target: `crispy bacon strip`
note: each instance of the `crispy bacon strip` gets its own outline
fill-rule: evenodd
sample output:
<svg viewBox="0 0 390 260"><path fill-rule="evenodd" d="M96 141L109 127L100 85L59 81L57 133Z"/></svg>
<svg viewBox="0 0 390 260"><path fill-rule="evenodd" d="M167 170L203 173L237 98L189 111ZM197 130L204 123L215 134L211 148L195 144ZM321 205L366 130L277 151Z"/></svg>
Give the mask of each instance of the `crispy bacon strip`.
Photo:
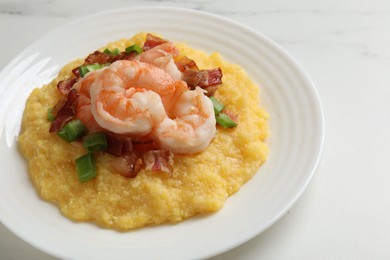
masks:
<svg viewBox="0 0 390 260"><path fill-rule="evenodd" d="M92 53L85 59L85 63L88 64L95 64L93 63L103 64L110 63L112 56L111 54L103 53L105 52L96 51Z"/></svg>
<svg viewBox="0 0 390 260"><path fill-rule="evenodd" d="M58 112L54 120L51 124L49 132L56 132L62 128L67 123L72 120L75 114L75 108L77 104L77 100L79 95L77 91L78 90L73 89L71 90L70 90L67 96L67 100ZM58 101L61 102L63 101Z"/></svg>
<svg viewBox="0 0 390 260"><path fill-rule="evenodd" d="M218 85L216 85L207 87L204 88L206 91L205 95L209 97L214 96L214 95L218 88Z"/></svg>
<svg viewBox="0 0 390 260"><path fill-rule="evenodd" d="M183 73L183 80L186 81L189 86L193 88L197 86L202 87L206 87L221 84L222 82L222 72L220 68L214 68L216 69L204 70L199 70L199 71L188 69L190 70L185 70Z"/></svg>
<svg viewBox="0 0 390 260"><path fill-rule="evenodd" d="M133 60L134 58L137 54L134 52L129 53L124 51L117 55L104 53L105 52L95 51L95 52L89 55L85 60L85 64L95 64L93 63L103 64L112 63L118 60Z"/></svg>
<svg viewBox="0 0 390 260"><path fill-rule="evenodd" d="M135 153L130 153L132 154L127 154L120 157L115 157L112 163L113 168L121 175L124 177L128 178L132 178L136 177L138 173L141 169L143 165L143 164L142 160L135 155Z"/></svg>
<svg viewBox="0 0 390 260"><path fill-rule="evenodd" d="M143 51L146 51L152 48L167 42L168 41L164 39L157 36L150 34L149 32L146 37L146 40L143 47Z"/></svg>
<svg viewBox="0 0 390 260"><path fill-rule="evenodd" d="M137 54L138 53L132 52L130 53L126 52L122 52L118 55L112 55L112 57L110 61L111 63L118 60L133 60Z"/></svg>
<svg viewBox="0 0 390 260"><path fill-rule="evenodd" d="M181 72L183 72L187 70L192 70L199 71L199 69L194 60L190 59L186 56L177 56L179 57L175 57L174 61L176 65Z"/></svg>
<svg viewBox="0 0 390 260"><path fill-rule="evenodd" d="M103 64L112 63L119 60L133 60L137 54L134 52L129 53L124 51L117 55L104 53L105 52L96 51L92 53L83 61L85 61L83 65L88 65L97 63L99 64ZM80 66L76 67L72 70L72 72L78 79L80 76L80 72L79 70Z"/></svg>
<svg viewBox="0 0 390 260"><path fill-rule="evenodd" d="M65 95L67 95L72 88L75 83L77 82L77 78L75 77L74 77L61 81L57 84L57 88L59 92Z"/></svg>
<svg viewBox="0 0 390 260"><path fill-rule="evenodd" d="M51 113L54 117L54 119L57 115L60 109L63 107L67 100L65 99L60 99L51 110Z"/></svg>
<svg viewBox="0 0 390 260"><path fill-rule="evenodd" d="M112 133L108 132L106 133L107 143L107 148L106 152L107 152L115 156L121 156L126 153L131 152L133 151L133 147L131 138L129 137L119 135Z"/></svg>
<svg viewBox="0 0 390 260"><path fill-rule="evenodd" d="M191 69L185 70L183 73L183 80L187 82L188 86L192 89L193 89L197 86L201 87L207 91L206 96L210 96L214 95L218 85L222 83L222 72L220 68L214 68L216 69L204 70L199 70L199 71Z"/></svg>
<svg viewBox="0 0 390 260"><path fill-rule="evenodd" d="M146 152L144 155L144 162L147 170L157 171L161 171L165 172L170 173L173 171L173 159L174 155L171 151L163 150L153 150Z"/></svg>
<svg viewBox="0 0 390 260"><path fill-rule="evenodd" d="M156 143L152 141L148 141L142 142L133 141L133 149L136 154L140 157L141 157L147 152L153 150L158 150L159 148L159 147Z"/></svg>
<svg viewBox="0 0 390 260"><path fill-rule="evenodd" d="M73 70L72 68L72 72L78 79L80 76L80 71L79 70L80 66L77 67L76 66Z"/></svg>

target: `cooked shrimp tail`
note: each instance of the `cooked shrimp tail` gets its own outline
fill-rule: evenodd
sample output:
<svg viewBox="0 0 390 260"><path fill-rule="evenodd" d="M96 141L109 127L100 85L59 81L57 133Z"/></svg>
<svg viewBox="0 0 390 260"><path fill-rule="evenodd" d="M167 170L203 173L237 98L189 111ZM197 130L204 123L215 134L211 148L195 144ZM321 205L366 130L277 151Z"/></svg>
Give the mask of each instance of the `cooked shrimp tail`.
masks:
<svg viewBox="0 0 390 260"><path fill-rule="evenodd" d="M204 90L197 88L194 90L185 92L181 95L173 108L172 113L173 118L166 117L157 128L154 133L157 140L160 146L175 153L187 154L191 154L200 152L207 148L214 136L216 131L215 124L216 124L215 117L211 100L204 95Z"/></svg>

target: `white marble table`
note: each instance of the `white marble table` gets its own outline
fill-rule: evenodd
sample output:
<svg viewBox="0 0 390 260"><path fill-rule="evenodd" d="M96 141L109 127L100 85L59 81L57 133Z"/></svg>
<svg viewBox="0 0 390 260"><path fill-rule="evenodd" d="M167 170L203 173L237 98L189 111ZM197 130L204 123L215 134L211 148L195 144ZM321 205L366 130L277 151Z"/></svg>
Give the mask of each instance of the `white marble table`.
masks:
<svg viewBox="0 0 390 260"><path fill-rule="evenodd" d="M5 0L0 0L0 69L4 67L14 56L29 44L52 29L76 18L99 11L127 6L150 5L178 6L199 9L227 17L252 27L276 41L298 59L316 84L324 106L327 138L322 162L312 182L294 207L279 221L266 231L243 245L213 259L390 259L390 0L356 1L349 0L329 1L298 0L294 1L272 0L230 0L138 1L126 0L105 1ZM0 259L55 259L32 247L14 235L0 224Z"/></svg>

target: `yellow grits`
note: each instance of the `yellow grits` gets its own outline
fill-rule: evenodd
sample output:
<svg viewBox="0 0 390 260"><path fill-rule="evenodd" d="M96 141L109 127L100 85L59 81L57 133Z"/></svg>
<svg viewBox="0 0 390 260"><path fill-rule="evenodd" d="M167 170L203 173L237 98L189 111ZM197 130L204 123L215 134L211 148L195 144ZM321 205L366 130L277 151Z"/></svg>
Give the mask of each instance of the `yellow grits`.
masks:
<svg viewBox="0 0 390 260"><path fill-rule="evenodd" d="M215 95L220 102L228 106L224 109L237 115L238 126L230 130L217 126L217 133L207 150L199 154L188 156L174 155L174 169L171 175L164 173L141 170L135 179L121 177L111 166L112 155L100 153L97 159L97 178L82 184L78 179L75 168L75 159L86 153L85 149L77 145L66 143L54 133L49 133L50 123L47 119L47 109L55 105L60 96L56 87L58 82L71 76L71 69L82 64L82 59L71 62L62 69L57 77L50 83L33 91L27 101L24 113L19 141L20 150L28 162L29 174L40 196L44 199L57 205L65 216L75 221L90 221L104 227L120 230L126 230L152 224L181 221L196 214L214 212L221 209L228 196L238 191L243 184L253 176L267 157L268 149L264 142L268 134L267 121L268 115L259 105L258 88L239 66L226 63L218 53L207 54L193 49L182 43L175 43L181 53L194 60L201 69L221 68L223 73L222 83ZM147 34L141 33L130 39L123 39L107 45L109 49L118 48L123 51L127 46L137 43L142 46Z"/></svg>

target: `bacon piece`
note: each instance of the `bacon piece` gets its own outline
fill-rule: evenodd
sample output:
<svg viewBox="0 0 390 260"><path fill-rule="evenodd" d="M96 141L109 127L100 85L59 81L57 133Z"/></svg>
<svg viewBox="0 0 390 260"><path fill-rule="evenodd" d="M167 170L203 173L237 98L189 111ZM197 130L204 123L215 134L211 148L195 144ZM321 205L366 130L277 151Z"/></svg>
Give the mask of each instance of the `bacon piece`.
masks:
<svg viewBox="0 0 390 260"><path fill-rule="evenodd" d="M112 56L111 54L103 53L105 52L96 51L92 53L85 59L85 63L88 64L95 64L93 63L103 64L110 63Z"/></svg>
<svg viewBox="0 0 390 260"><path fill-rule="evenodd" d="M206 91L205 95L209 97L214 96L214 95L218 88L218 85L213 85L215 86L204 87L204 88Z"/></svg>
<svg viewBox="0 0 390 260"><path fill-rule="evenodd" d="M217 85L222 84L222 71L218 66L218 68L207 70L207 83L204 84L204 86L213 86Z"/></svg>
<svg viewBox="0 0 390 260"><path fill-rule="evenodd" d="M144 155L144 161L147 170L157 171L161 171L165 172L170 173L173 171L173 158L174 156L172 152L167 150L153 150L146 152Z"/></svg>
<svg viewBox="0 0 390 260"><path fill-rule="evenodd" d="M132 141L130 137L123 137L123 142L122 153L125 153L133 151L133 146Z"/></svg>
<svg viewBox="0 0 390 260"><path fill-rule="evenodd" d="M77 82L77 78L75 77L74 77L58 82L57 87L58 91L62 94L67 95L72 88L75 83Z"/></svg>
<svg viewBox="0 0 390 260"><path fill-rule="evenodd" d="M80 71L79 70L80 66L77 67L76 66L73 70L72 68L72 72L78 79L80 76Z"/></svg>
<svg viewBox="0 0 390 260"><path fill-rule="evenodd" d="M167 42L168 41L164 39L157 36L150 34L149 32L146 37L146 40L143 47L143 51L146 51L152 48Z"/></svg>
<svg viewBox="0 0 390 260"><path fill-rule="evenodd" d="M141 169L143 165L143 164L142 160L135 155L135 153L130 153L132 154L127 154L120 157L115 157L112 163L113 168L121 175L124 177L128 178L132 178L136 177L138 173Z"/></svg>
<svg viewBox="0 0 390 260"><path fill-rule="evenodd" d="M124 51L119 54L115 55L116 54L110 54L98 51L96 51L91 54L85 59L85 64L95 64L93 63L103 64L112 63L118 60L133 60L134 58L137 54L134 52L129 53ZM76 72L79 76L78 67L77 66L77 71L72 71L76 76Z"/></svg>
<svg viewBox="0 0 390 260"><path fill-rule="evenodd" d="M76 89L73 89L68 93L66 102L64 104L58 112L54 120L51 124L49 132L56 132L62 128L67 123L72 120L75 114L75 108L77 104L77 100L79 95ZM58 101L61 102L63 101Z"/></svg>
<svg viewBox="0 0 390 260"><path fill-rule="evenodd" d="M190 59L186 56L177 56L179 57L175 57L174 61L176 65L181 72L183 72L187 70L192 70L199 71L199 69L194 60Z"/></svg>
<svg viewBox="0 0 390 260"><path fill-rule="evenodd" d="M206 95L208 96L212 96L216 90L217 88L216 86L222 83L222 72L220 68L214 68L216 69L204 70L198 70L200 71L189 69L184 71L183 74L183 79L188 85L191 89L193 89L197 86L201 87L207 91Z"/></svg>
<svg viewBox="0 0 390 260"><path fill-rule="evenodd" d="M120 54L116 55L110 55L112 56L110 60L111 63L118 60L133 60L137 54L138 53L133 52L127 53L129 52L121 52Z"/></svg>
<svg viewBox="0 0 390 260"><path fill-rule="evenodd" d="M203 87L201 88L220 84L222 83L222 72L220 68L214 68L216 69L204 70L198 70L200 71L192 70L185 70L183 73L183 80L187 82L187 83L190 87L195 88L196 86Z"/></svg>
<svg viewBox="0 0 390 260"><path fill-rule="evenodd" d="M131 138L129 137L118 135L113 133L107 132L106 134L107 144L107 148L106 152L118 157L128 152L132 152L133 151L133 147Z"/></svg>
<svg viewBox="0 0 390 260"><path fill-rule="evenodd" d="M63 107L67 100L63 99L60 99L51 110L51 113L54 117L54 119L57 115L60 109Z"/></svg>
<svg viewBox="0 0 390 260"><path fill-rule="evenodd" d="M159 148L159 147L155 142L151 141L147 141L141 142L133 141L133 149L136 154L141 157L147 152L153 150L158 150Z"/></svg>

